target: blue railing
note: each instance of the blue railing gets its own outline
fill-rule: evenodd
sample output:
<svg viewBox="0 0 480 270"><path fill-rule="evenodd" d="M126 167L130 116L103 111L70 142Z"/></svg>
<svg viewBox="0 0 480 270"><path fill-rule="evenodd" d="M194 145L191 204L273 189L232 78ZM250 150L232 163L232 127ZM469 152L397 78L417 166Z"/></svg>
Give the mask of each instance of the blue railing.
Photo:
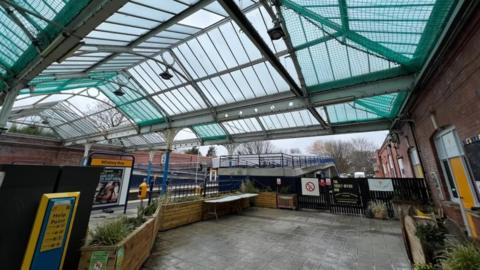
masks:
<svg viewBox="0 0 480 270"><path fill-rule="evenodd" d="M284 167L293 168L302 168L323 165L323 164L334 163L334 159L327 156L299 156L280 153L276 154L247 155L240 155L220 156L219 168L286 168Z"/></svg>

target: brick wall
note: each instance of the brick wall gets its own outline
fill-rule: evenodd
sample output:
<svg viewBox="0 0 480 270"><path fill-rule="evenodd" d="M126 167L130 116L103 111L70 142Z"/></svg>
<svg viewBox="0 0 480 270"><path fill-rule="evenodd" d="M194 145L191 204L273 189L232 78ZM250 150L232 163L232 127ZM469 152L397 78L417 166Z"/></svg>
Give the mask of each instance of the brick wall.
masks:
<svg viewBox="0 0 480 270"><path fill-rule="evenodd" d="M51 139L46 139L20 134L4 134L0 136L0 164L27 164L50 165L71 165L75 166L80 165L84 151L83 146L71 147L64 147L59 140ZM172 153L170 160L171 164L181 164L196 163L198 157L201 163L211 165L211 158L201 156L178 153ZM148 164L149 153L146 151L132 153L136 160L136 164ZM122 153L120 148L111 147L93 146L91 151L98 151L116 153ZM160 164L163 151L156 151L153 164Z"/></svg>

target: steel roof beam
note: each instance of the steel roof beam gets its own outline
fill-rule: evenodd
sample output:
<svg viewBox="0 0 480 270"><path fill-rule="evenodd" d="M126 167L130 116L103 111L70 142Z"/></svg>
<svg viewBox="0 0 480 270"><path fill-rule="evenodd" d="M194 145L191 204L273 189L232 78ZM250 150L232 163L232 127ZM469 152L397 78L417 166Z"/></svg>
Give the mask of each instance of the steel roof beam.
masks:
<svg viewBox="0 0 480 270"><path fill-rule="evenodd" d="M239 143L267 140L286 139L304 137L308 137L328 135L332 134L332 130L325 129L320 126L313 126L309 127L305 127L275 130L268 130L268 137L262 132L256 132L232 135L230 139L228 139L205 141L204 144L209 145L216 144ZM389 121L372 121L370 122L340 125L334 127L335 133L339 134L357 132L366 132L370 131L387 130L391 122ZM201 145L201 141L197 139L190 139L186 140L180 140L173 143L178 147L184 145L190 147L194 145ZM126 151L151 149L151 146L148 146L136 145L138 146L127 147ZM164 143L155 145L154 149L163 149L167 146Z"/></svg>
<svg viewBox="0 0 480 270"><path fill-rule="evenodd" d="M323 128L319 125L315 126L273 130L268 130L268 136L266 137L264 132L256 132L232 135L230 138L219 140L208 140L203 143L206 144L223 144L231 142L235 143L268 140L305 137L309 137L327 135L335 133L336 134L384 130L388 129L392 122L388 120L381 120L379 121L372 121L352 124L352 123L338 125L329 130ZM174 145L177 147L199 145L203 144L201 140L197 138L193 139L174 141ZM126 147L126 150L160 149L166 148L165 142L161 142L152 147L151 145L147 146L138 145L130 147ZM122 136L127 138L140 135L130 131L122 131L115 134L111 134L108 138L122 138ZM64 145L68 146L85 143L89 142L85 139L80 139L75 141L69 141Z"/></svg>
<svg viewBox="0 0 480 270"><path fill-rule="evenodd" d="M295 97L289 92L286 92L278 94L231 104L224 105L216 107L217 115L217 121L221 122L240 119L269 115L306 109L303 103L303 98ZM404 76L375 82L366 83L362 85L342 88L334 90L315 93L311 94L312 107L316 107L352 101L356 99L380 95L402 91L407 91L410 87L414 80L414 76ZM215 122L215 120L208 109L169 116L171 127L180 128L206 123ZM159 131L167 128L167 123L141 127L141 132L147 131L148 132ZM93 134L84 138L99 136L97 134ZM75 140L79 138L73 138L70 140ZM272 105L276 108L271 109ZM228 113L228 117L224 116Z"/></svg>
<svg viewBox="0 0 480 270"><path fill-rule="evenodd" d="M226 0L218 0L218 1L224 9L250 39L253 43L264 56L272 65L281 76L287 83L291 87L291 91L297 96L304 96L301 88L298 86L293 78L272 51L253 26L234 1Z"/></svg>
<svg viewBox="0 0 480 270"><path fill-rule="evenodd" d="M303 78L299 69L298 63L295 65L298 75L301 79L300 81L302 86L297 85L297 84L291 75L281 63L274 53L260 35L255 28L234 1L224 0L218 0L218 1L230 16L239 26L263 55L270 63L290 87L290 89L296 96L305 98L305 104L307 108L312 114L323 126L328 127L328 125L310 104ZM290 43L286 41L287 48L291 52L293 51ZM290 55L294 57L292 53Z"/></svg>

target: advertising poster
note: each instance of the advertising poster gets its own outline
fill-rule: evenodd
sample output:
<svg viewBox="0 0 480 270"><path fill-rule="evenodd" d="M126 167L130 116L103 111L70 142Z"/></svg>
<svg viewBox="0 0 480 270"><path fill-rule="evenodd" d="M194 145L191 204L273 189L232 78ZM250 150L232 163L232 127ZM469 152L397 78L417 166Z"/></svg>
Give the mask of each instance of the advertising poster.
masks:
<svg viewBox="0 0 480 270"><path fill-rule="evenodd" d="M124 168L117 168L105 167L100 176L99 182L97 186L96 191L94 198L94 205L107 204L118 204L119 198L123 184Z"/></svg>

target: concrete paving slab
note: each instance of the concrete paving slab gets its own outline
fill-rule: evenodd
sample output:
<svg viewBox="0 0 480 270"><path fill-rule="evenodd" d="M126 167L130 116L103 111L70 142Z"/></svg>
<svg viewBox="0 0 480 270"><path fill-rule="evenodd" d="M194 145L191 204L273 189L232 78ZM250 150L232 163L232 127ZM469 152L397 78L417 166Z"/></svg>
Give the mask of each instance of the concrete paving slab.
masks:
<svg viewBox="0 0 480 270"><path fill-rule="evenodd" d="M368 219L362 217L334 215L324 212L296 211L260 208L253 208L245 211L240 215L229 215L218 220L200 222L164 232L159 233L152 255L144 266L144 270L165 269L220 269L224 270L247 269L275 270L316 269L334 270L353 269L382 269L403 270L411 269L404 247L399 222Z"/></svg>

